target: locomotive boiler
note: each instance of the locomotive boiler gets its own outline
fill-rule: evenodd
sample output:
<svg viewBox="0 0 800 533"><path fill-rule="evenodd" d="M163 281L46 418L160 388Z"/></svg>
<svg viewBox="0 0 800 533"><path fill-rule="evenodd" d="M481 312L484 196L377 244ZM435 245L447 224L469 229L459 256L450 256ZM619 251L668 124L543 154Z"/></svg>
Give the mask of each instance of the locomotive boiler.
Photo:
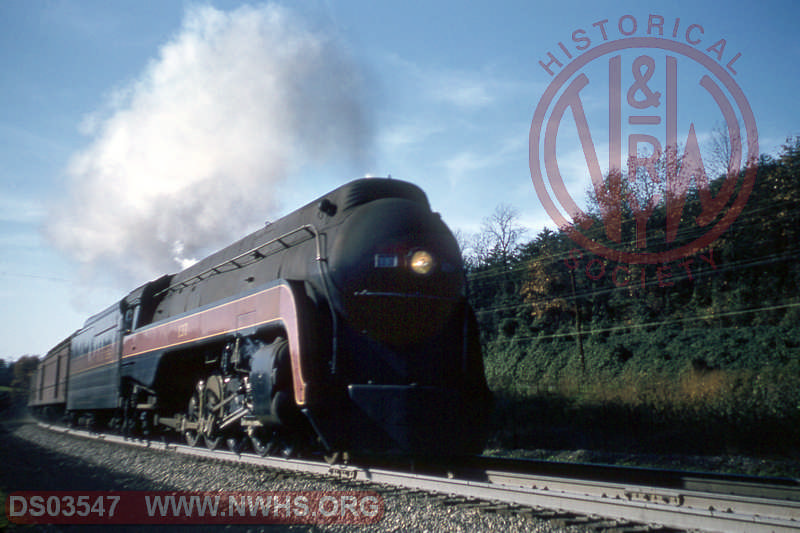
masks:
<svg viewBox="0 0 800 533"><path fill-rule="evenodd" d="M67 380L48 408L60 403L68 419L115 426L128 433L148 433L167 428L180 432L189 444L214 448L224 441L238 448L247 440L261 454L318 448L332 460L341 452L364 454L434 455L468 454L482 451L490 399L484 373L476 321L466 299L465 277L458 244L437 213L431 211L426 195L416 185L393 179L371 178L352 181L181 271L144 284L89 320L51 355L68 353ZM38 390L50 386L47 375L34 382L33 397L44 397Z"/></svg>

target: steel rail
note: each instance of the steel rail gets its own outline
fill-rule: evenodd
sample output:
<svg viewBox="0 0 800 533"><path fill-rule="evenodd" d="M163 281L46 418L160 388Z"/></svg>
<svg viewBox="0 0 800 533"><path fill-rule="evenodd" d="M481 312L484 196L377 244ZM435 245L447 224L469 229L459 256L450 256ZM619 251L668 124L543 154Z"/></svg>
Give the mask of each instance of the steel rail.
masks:
<svg viewBox="0 0 800 533"><path fill-rule="evenodd" d="M474 467L469 479L449 473L436 475L354 465L329 465L321 461L291 459L201 448L178 444L127 438L122 436L96 433L40 423L44 427L54 431L116 443L170 451L193 457L219 460L308 474L334 477L340 480L378 484L513 505L644 524L653 524L686 530L716 531L730 533L800 533L800 488L776 487L779 498L736 494L713 492L702 488L712 486L703 482L701 474L687 473L688 487L669 488L619 481L618 467L614 482L558 476L486 470L480 473ZM768 485L763 488L765 493L772 492ZM728 481L729 486L737 485L735 481Z"/></svg>

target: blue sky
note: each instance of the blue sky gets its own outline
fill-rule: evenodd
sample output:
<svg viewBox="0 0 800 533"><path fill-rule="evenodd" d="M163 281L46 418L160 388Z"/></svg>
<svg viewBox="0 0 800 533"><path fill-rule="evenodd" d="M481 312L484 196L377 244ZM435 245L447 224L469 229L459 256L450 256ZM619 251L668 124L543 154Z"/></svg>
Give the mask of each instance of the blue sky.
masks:
<svg viewBox="0 0 800 533"><path fill-rule="evenodd" d="M793 37L800 8L794 1L732 2L424 2L306 1L284 3L103 1L8 1L0 3L0 330L0 358L14 359L26 353L41 354L82 325L83 320L146 280L187 263L351 179L367 175L390 175L420 184L451 227L469 235L500 202L516 206L531 238L551 221L534 192L528 162L528 136L534 111L552 78L539 64L562 43L578 55L570 36L581 28L599 44L599 21L605 21L610 40L620 38L617 22L627 14L636 19L641 37L650 14L662 16L668 29L680 18L677 42L689 24L701 25L699 51L725 38L725 60L737 53L735 80L750 102L759 131L760 151L774 154L786 137L800 135L800 106L796 104L800 45ZM701 141L709 136L715 119L698 104L696 125ZM560 150L562 171L581 167L568 145ZM184 190L201 191L188 200Z"/></svg>

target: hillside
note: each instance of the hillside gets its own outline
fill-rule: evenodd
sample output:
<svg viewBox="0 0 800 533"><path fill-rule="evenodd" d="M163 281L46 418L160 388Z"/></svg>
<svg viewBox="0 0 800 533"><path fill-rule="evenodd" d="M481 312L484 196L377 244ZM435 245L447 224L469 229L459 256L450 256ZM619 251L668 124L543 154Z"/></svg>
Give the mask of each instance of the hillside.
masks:
<svg viewBox="0 0 800 533"><path fill-rule="evenodd" d="M761 156L755 187L744 209L730 228L708 246L687 257L655 266L615 263L582 249L564 233L546 230L510 251L496 245L480 258L468 258L470 293L481 327L487 374L497 405L492 446L504 448L582 448L687 453L798 454L800 446L800 139L793 139L776 157ZM708 198L696 190L687 195L677 239L692 242L704 228L686 222L701 213ZM662 201L648 218L646 239L650 243L663 242L667 213ZM634 251L637 237L634 223L622 222L622 239ZM603 226L597 207L588 213L600 240ZM718 178L710 183L711 195L718 195L725 180ZM622 194L637 196L636 183Z"/></svg>

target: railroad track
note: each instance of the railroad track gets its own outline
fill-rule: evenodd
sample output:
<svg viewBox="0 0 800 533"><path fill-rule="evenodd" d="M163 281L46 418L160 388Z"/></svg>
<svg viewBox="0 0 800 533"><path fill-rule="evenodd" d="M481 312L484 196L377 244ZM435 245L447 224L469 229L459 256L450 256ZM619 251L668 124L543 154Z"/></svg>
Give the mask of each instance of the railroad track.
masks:
<svg viewBox="0 0 800 533"><path fill-rule="evenodd" d="M312 475L334 477L350 485L370 485L370 489L403 490L431 493L443 504L477 507L487 512L502 512L527 514L558 521L565 525L580 525L599 531L652 531L655 523L664 531L707 531L755 533L768 532L800 532L800 482L793 480L591 465L581 465L479 457L448 466L416 464L412 471L380 466L348 465L330 465L322 461L283 458L201 448L166 442L140 440L39 423L47 429L108 442L165 450L190 456L220 460Z"/></svg>

